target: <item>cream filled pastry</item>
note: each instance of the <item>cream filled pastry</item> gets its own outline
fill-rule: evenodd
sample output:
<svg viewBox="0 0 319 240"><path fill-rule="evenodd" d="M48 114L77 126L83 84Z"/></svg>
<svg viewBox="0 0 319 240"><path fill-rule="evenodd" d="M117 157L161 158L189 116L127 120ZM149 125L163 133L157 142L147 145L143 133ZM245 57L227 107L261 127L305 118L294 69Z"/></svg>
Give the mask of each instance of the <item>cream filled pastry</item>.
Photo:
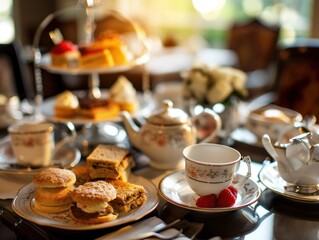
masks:
<svg viewBox="0 0 319 240"><path fill-rule="evenodd" d="M113 220L117 218L117 216L109 202L115 199L117 194L116 190L113 185L104 181L95 181L91 182L87 182L81 185L74 189L71 193L71 198L75 201L75 205L72 206L70 210L71 217L77 221L86 224L96 224L105 222Z"/></svg>
<svg viewBox="0 0 319 240"><path fill-rule="evenodd" d="M65 91L60 94L56 96L55 105L55 114L57 117L61 117L66 118L75 116L79 111L79 101L76 95L69 91Z"/></svg>
<svg viewBox="0 0 319 240"><path fill-rule="evenodd" d="M129 112L135 112L137 107L137 94L135 89L130 81L124 76L120 76L115 83L111 86L110 91L110 101L114 102L120 105L121 110L125 110Z"/></svg>

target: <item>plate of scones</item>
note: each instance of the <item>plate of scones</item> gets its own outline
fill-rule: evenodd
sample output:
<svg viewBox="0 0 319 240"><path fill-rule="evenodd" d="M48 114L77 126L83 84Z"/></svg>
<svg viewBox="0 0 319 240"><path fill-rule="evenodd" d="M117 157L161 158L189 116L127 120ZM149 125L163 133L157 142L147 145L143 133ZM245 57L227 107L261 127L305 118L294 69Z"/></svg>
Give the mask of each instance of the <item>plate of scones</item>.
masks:
<svg viewBox="0 0 319 240"><path fill-rule="evenodd" d="M32 177L32 182L20 189L12 204L12 208L19 216L39 225L71 230L87 230L111 227L137 220L151 212L156 208L159 202L159 198L156 186L149 180L131 173L131 169L134 165L134 163L131 152L127 149L113 145L99 144L86 159L86 162L80 164L72 169L49 168L39 172Z"/></svg>

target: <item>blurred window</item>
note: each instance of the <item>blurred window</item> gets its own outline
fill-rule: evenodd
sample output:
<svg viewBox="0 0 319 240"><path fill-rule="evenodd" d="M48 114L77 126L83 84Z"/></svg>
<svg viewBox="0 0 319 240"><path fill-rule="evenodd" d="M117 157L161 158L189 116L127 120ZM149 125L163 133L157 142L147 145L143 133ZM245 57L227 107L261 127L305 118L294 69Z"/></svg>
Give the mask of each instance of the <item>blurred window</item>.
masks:
<svg viewBox="0 0 319 240"><path fill-rule="evenodd" d="M227 31L232 23L243 21L256 17L260 18L266 22L271 23L279 24L281 27L280 39L303 37L310 37L313 0L244 0L240 1L236 0L191 0L187 1L183 0L138 0L130 1L129 5L127 0L119 0L118 7L125 11L129 11L131 16L135 15L144 21L148 26L149 32L162 38L174 36L178 40L184 40L192 36L200 34L210 45L226 47L226 43Z"/></svg>
<svg viewBox="0 0 319 240"><path fill-rule="evenodd" d="M15 35L15 31L14 26L12 15L12 8L13 0L1 0L0 3L0 27L1 31L0 38L0 43L8 43L13 41Z"/></svg>

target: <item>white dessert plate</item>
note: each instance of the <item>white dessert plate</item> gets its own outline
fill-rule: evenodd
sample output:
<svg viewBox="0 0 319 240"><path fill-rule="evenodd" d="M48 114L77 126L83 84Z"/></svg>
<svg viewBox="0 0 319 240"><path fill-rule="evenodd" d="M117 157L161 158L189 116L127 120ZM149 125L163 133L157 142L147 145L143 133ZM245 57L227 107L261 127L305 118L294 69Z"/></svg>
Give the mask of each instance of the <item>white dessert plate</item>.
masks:
<svg viewBox="0 0 319 240"><path fill-rule="evenodd" d="M8 174L21 175L27 175L34 174L46 168L50 167L71 168L78 164L81 158L81 154L79 150L67 143L62 146L54 155L52 159L52 164L47 167L38 167L34 168L30 166L19 165L14 155L13 150L11 146L10 138L8 138L0 144L0 173Z"/></svg>
<svg viewBox="0 0 319 240"><path fill-rule="evenodd" d="M235 203L232 207L214 208L200 208L196 206L196 200L200 197L195 193L194 193L187 183L185 178L185 174L184 170L179 170L181 171L174 172L166 176L160 181L159 186L159 192L162 197L167 201L179 207L199 212L214 213L233 211L246 207L257 201L261 194L261 191L259 187L252 179L248 179L244 185L238 190L237 198ZM244 176L240 175L236 175L233 182L235 183Z"/></svg>
<svg viewBox="0 0 319 240"><path fill-rule="evenodd" d="M157 194L157 189L155 185L150 181L142 177L134 175L130 175L129 182L133 182L135 184L142 185L146 191L147 199L145 203L139 207L130 211L126 213L120 213L117 219L109 222L98 224L83 224L79 223L72 219L72 218L68 212L53 214L40 213L33 210L34 194L36 187L35 185L31 183L21 188L17 195L14 199L12 203L12 207L15 212L21 217L39 225L53 227L61 229L74 230L89 230L105 228L112 227L126 223L138 220L146 215L152 211L156 208L159 202L159 198Z"/></svg>
<svg viewBox="0 0 319 240"><path fill-rule="evenodd" d="M91 119L80 116L76 116L73 118L62 118L55 116L54 109L55 101L55 97L51 97L46 99L43 103L41 107L41 111L44 116L49 120L55 122L71 122L75 124L100 123L98 122L116 122L121 120L120 116L118 116L113 118L98 120ZM146 100L142 94L138 94L138 110L134 113L132 113L132 117L145 117L149 116L156 107L156 101L150 96L145 96ZM103 98L107 98L108 91L103 89L102 94ZM84 92L78 91L74 93L77 95L80 95Z"/></svg>
<svg viewBox="0 0 319 240"><path fill-rule="evenodd" d="M297 193L285 190L285 185L286 187L288 183L280 176L277 167L277 162L273 162L273 163L267 165L263 167L259 174L259 178L262 184L269 189L278 194L287 198L300 202L315 203L319 203L319 195L308 195L300 193Z"/></svg>

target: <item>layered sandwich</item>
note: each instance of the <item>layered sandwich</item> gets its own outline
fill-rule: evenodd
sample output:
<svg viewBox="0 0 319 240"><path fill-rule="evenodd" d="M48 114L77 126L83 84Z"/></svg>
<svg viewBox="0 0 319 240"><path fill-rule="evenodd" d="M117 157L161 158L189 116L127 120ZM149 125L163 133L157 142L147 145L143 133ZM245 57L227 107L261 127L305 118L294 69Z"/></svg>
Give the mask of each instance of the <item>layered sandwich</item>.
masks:
<svg viewBox="0 0 319 240"><path fill-rule="evenodd" d="M71 170L55 168L50 168L41 171L34 176L32 181L37 187L35 191L33 204L32 206L35 211L46 213L58 213L63 212L69 210L73 202L70 193L74 188L74 184L76 181L76 176Z"/></svg>
<svg viewBox="0 0 319 240"><path fill-rule="evenodd" d="M111 201L115 199L117 192L112 184L104 181L99 180L99 181L88 182L75 188L71 193L71 196L75 204L71 207L70 212L72 218L77 221L84 224L95 224L107 222L113 220L117 218L117 214L115 214L113 208L109 203Z"/></svg>
<svg viewBox="0 0 319 240"><path fill-rule="evenodd" d="M111 203L115 211L120 212L127 212L142 205L146 200L147 199L146 192L143 186L138 185L120 180L112 180L110 181L109 181L114 187L116 189L117 193L116 197Z"/></svg>
<svg viewBox="0 0 319 240"><path fill-rule="evenodd" d="M92 152L87 158L87 162L89 169L91 179L120 179L126 181L130 172L131 162L133 164L132 155L128 149L123 148L113 145L99 144Z"/></svg>

